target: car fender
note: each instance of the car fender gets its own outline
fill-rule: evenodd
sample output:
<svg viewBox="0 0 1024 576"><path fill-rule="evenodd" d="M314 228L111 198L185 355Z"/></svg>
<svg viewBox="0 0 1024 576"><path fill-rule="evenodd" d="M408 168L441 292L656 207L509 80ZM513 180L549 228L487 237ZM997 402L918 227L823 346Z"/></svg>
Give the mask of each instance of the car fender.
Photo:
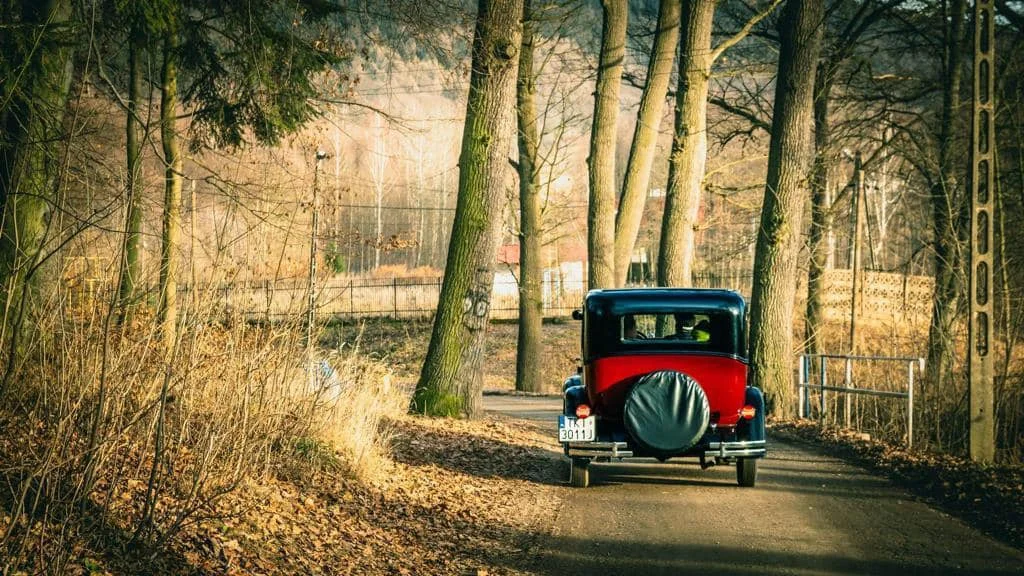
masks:
<svg viewBox="0 0 1024 576"><path fill-rule="evenodd" d="M753 419L740 421L739 431L742 440L755 441L765 440L765 407L764 398L761 390L755 387L747 386L745 396L745 404L754 407L756 411Z"/></svg>
<svg viewBox="0 0 1024 576"><path fill-rule="evenodd" d="M567 386L564 391L563 414L567 415L574 416L576 408L579 404L586 403L587 399L586 387L581 384L575 384L577 385Z"/></svg>

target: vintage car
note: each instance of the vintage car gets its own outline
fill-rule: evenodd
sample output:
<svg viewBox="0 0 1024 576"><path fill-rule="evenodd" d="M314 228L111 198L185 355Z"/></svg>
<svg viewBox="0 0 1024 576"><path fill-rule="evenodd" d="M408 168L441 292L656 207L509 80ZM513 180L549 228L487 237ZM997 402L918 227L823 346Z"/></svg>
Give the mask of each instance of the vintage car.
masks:
<svg viewBox="0 0 1024 576"><path fill-rule="evenodd" d="M582 321L582 367L564 383L564 412L559 418L558 436L570 461L570 484L580 487L588 486L590 462L632 458L655 458L663 462L676 457L698 457L703 469L715 464L735 464L738 485L755 486L758 459L766 455L764 404L760 390L747 385L745 326L745 301L734 291L706 289L640 288L589 291L580 310L574 311L573 317Z"/></svg>

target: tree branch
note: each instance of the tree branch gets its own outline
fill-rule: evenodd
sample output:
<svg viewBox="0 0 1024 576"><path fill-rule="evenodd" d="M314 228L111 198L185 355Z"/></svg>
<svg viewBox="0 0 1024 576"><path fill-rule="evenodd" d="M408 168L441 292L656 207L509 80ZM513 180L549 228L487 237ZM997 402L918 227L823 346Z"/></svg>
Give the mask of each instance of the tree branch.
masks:
<svg viewBox="0 0 1024 576"><path fill-rule="evenodd" d="M772 0L771 4L765 8L762 12L756 14L735 34L718 45L712 52L710 58L713 63L716 60L727 50L744 39L757 24L766 17L780 4L782 0Z"/></svg>
<svg viewBox="0 0 1024 576"><path fill-rule="evenodd" d="M744 108L731 104L721 97L712 96L708 98L708 102L731 114L738 116L745 119L751 123L754 129L759 129L764 130L767 134L771 134L771 126L769 122L763 119L753 112Z"/></svg>

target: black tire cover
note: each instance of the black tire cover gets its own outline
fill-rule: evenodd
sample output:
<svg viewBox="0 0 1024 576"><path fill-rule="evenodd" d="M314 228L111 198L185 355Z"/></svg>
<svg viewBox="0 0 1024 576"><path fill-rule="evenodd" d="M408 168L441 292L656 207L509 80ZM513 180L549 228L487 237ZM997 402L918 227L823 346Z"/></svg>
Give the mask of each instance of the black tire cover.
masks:
<svg viewBox="0 0 1024 576"><path fill-rule="evenodd" d="M670 370L663 370L653 372L641 377L627 395L624 410L624 422L626 429L633 439L652 452L669 454L682 452L696 444L703 435L709 423L709 405L706 395L696 380L686 374Z"/></svg>

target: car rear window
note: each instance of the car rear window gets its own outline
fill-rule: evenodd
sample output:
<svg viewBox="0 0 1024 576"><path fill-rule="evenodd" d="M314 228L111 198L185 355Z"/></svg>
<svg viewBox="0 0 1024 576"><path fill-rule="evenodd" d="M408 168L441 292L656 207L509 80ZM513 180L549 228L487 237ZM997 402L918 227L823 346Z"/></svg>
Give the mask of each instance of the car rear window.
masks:
<svg viewBox="0 0 1024 576"><path fill-rule="evenodd" d="M618 341L615 347L623 350L640 349L665 349L700 350L736 354L736 342L732 315L725 313L675 312L673 313L642 313L619 316L616 320Z"/></svg>

